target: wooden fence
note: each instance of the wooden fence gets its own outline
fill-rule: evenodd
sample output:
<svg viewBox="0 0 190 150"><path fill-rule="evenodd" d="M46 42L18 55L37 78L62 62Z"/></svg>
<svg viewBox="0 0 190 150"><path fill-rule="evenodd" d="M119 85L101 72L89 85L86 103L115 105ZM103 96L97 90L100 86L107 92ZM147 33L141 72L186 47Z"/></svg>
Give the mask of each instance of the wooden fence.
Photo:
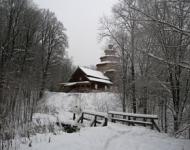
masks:
<svg viewBox="0 0 190 150"><path fill-rule="evenodd" d="M84 120L90 121L90 126L97 126L97 124L100 124L102 126L107 126L108 122L108 118L106 113L96 113L98 112L94 113L96 112L83 111L76 121L78 123L83 123ZM75 112L73 115L73 119L74 121L76 117L75 116Z"/></svg>
<svg viewBox="0 0 190 150"><path fill-rule="evenodd" d="M160 130L156 122L157 119L158 121L158 116L156 115L140 114L128 113L112 111L109 111L107 115L107 113L93 112L87 111L83 111L76 121L78 123L83 123L84 120L90 121L90 126L97 126L97 124L100 124L100 126L107 126L108 122L108 118L111 122L117 123L115 122L121 122L125 123L125 124L130 126L130 125L134 126L136 125L149 126L152 128L150 129L155 129L160 132ZM73 115L73 120L77 119L76 118L75 112Z"/></svg>
<svg viewBox="0 0 190 150"><path fill-rule="evenodd" d="M157 124L156 125L156 120L158 120L158 116L156 115L140 114L126 113L122 112L110 111L109 113L108 111L109 118L111 121L112 122L123 122L128 124L129 125L142 125L146 127L146 126L150 126L152 130L153 129L155 128L155 129L160 132L160 130Z"/></svg>

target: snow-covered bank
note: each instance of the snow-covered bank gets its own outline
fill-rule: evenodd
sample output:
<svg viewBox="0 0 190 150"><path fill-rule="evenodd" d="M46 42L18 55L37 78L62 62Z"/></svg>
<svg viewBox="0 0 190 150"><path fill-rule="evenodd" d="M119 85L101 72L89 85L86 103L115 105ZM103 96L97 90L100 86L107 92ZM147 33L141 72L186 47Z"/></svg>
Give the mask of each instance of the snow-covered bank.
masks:
<svg viewBox="0 0 190 150"><path fill-rule="evenodd" d="M67 122L72 120L72 111L75 106L77 106L82 110L86 110L102 112L106 112L110 110L116 110L120 111L121 109L121 102L118 95L113 93L106 92L94 93L71 93L53 92L48 92L47 91L39 106L40 113L52 115L49 121L55 120L57 119L62 121ZM36 116L34 117L35 119L40 117L39 112L38 114L33 116Z"/></svg>
<svg viewBox="0 0 190 150"><path fill-rule="evenodd" d="M165 134L159 133L158 132L141 127L131 127L115 124L110 124L106 127L98 127L84 128L79 132L71 134L66 133L58 135L38 135L32 138L32 147L28 147L28 145L21 145L20 150L190 150L190 140L182 140L169 137ZM50 143L48 142L51 138Z"/></svg>

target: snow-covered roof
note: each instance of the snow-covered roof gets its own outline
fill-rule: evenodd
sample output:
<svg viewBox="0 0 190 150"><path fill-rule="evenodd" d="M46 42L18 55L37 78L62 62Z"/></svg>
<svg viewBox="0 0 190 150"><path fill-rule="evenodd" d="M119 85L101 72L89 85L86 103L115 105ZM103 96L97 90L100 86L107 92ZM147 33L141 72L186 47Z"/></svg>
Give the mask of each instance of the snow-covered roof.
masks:
<svg viewBox="0 0 190 150"><path fill-rule="evenodd" d="M93 81L104 83L109 84L114 84L112 82L108 80L100 79L92 77L88 77L87 76L88 80Z"/></svg>
<svg viewBox="0 0 190 150"><path fill-rule="evenodd" d="M106 70L105 72L116 72L116 69L108 69L110 70Z"/></svg>
<svg viewBox="0 0 190 150"><path fill-rule="evenodd" d="M72 82L64 83L60 83L63 84L65 86L71 86L79 84L89 84L91 82L87 81L81 81L79 82Z"/></svg>
<svg viewBox="0 0 190 150"><path fill-rule="evenodd" d="M107 51L116 52L116 50L114 49L106 49L103 51Z"/></svg>
<svg viewBox="0 0 190 150"><path fill-rule="evenodd" d="M101 79L108 80L109 80L109 78L105 76L102 72L90 69L83 67L78 67L88 76L89 76Z"/></svg>
<svg viewBox="0 0 190 150"><path fill-rule="evenodd" d="M117 64L119 62L115 61L104 61L102 62L97 64L97 65L108 64Z"/></svg>
<svg viewBox="0 0 190 150"><path fill-rule="evenodd" d="M120 58L118 56L114 55L105 55L99 58L111 57Z"/></svg>
<svg viewBox="0 0 190 150"><path fill-rule="evenodd" d="M71 86L76 85L76 82L72 82L68 83L65 83L64 86Z"/></svg>

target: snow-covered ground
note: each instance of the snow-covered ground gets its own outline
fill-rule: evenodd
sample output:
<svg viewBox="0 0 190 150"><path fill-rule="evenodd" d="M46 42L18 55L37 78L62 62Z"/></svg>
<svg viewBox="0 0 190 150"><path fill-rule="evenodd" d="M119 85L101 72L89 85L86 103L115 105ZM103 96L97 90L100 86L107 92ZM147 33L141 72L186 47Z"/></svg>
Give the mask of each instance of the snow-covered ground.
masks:
<svg viewBox="0 0 190 150"><path fill-rule="evenodd" d="M39 113L35 114L34 118L38 120L41 118L42 122L51 122L57 120L67 122L72 120L73 110L75 106L78 106L81 110L85 110L103 112L107 112L111 110L114 110L121 111L121 102L119 99L119 95L112 93L107 92L91 93L72 93L52 92L46 92L45 96L44 97L39 105ZM49 117L46 114L52 115Z"/></svg>
<svg viewBox="0 0 190 150"><path fill-rule="evenodd" d="M40 134L31 137L32 147L29 147L29 141L27 140L22 142L19 149L22 150L190 150L190 140L185 140L172 138L165 134L142 127L136 127L126 126L118 124L109 123L107 127L87 127L83 128L78 132L72 134L61 132L54 132L58 134L56 135L52 133ZM83 110L86 110L102 112L106 112L110 110L115 111L121 111L121 104L118 95L111 93L57 93L47 92L45 96L39 105L39 112L34 115L33 119L35 124L45 124L52 123L58 120L58 121L71 122L72 120L72 111L75 106L77 106Z"/></svg>
<svg viewBox="0 0 190 150"><path fill-rule="evenodd" d="M38 135L32 138L32 147L28 147L29 144L21 145L20 150L190 150L190 140L182 140L169 137L165 134L161 133L141 127L131 127L115 124L111 124L106 127L92 127L84 128L79 132L70 134L66 133L55 135L50 134L44 135Z"/></svg>

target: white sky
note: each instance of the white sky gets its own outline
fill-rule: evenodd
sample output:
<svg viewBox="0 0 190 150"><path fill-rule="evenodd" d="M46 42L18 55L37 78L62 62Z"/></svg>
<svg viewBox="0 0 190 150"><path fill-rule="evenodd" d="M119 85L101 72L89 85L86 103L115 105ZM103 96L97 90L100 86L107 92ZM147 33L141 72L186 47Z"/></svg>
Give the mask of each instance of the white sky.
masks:
<svg viewBox="0 0 190 150"><path fill-rule="evenodd" d="M68 52L70 57L72 57L75 65L86 65L84 66L94 65L99 62L99 58L103 53L103 46L106 46L102 43L98 43L98 32L99 34L98 28L100 27L99 20L103 15L109 15L111 14L111 10L112 6L119 0L34 0L35 3L41 8L48 8L55 13L57 17L64 25L67 30L66 33L68 35L69 41L69 49L67 49Z"/></svg>

